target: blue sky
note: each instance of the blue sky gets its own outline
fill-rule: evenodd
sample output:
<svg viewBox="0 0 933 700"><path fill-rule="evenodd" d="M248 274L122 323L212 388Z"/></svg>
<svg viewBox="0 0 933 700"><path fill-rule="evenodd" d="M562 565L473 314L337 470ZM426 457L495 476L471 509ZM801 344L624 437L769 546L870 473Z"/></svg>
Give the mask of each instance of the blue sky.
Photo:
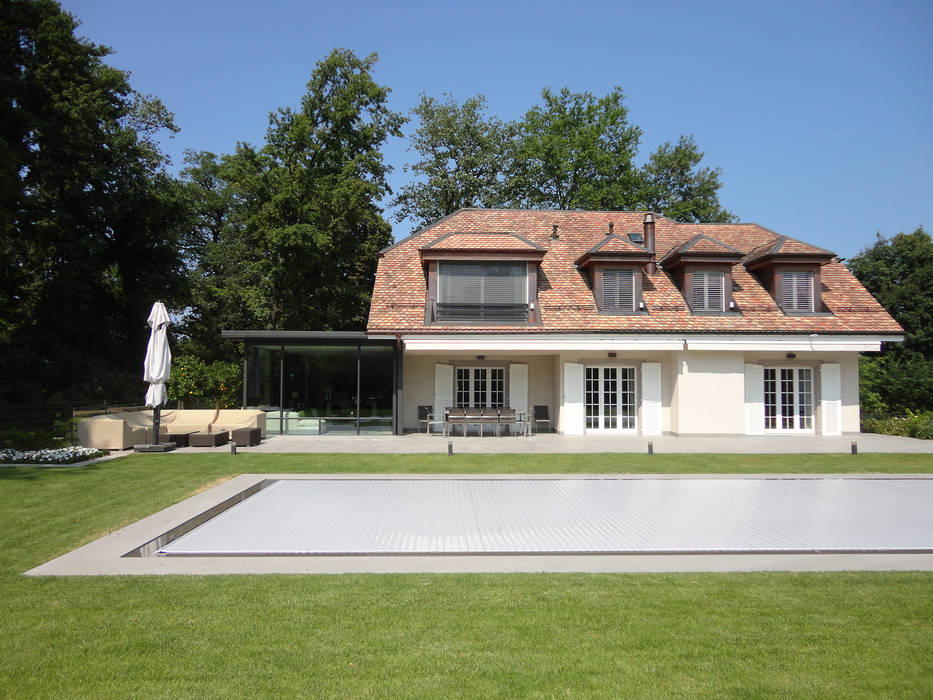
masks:
<svg viewBox="0 0 933 700"><path fill-rule="evenodd" d="M136 90L157 95L174 114L182 132L162 144L178 168L185 148L230 153L238 141L262 144L270 110L298 104L315 63L335 47L347 47L362 55L379 53L374 78L392 89L390 107L407 114L422 92L438 97L449 91L459 101L478 93L486 94L492 114L514 120L538 102L543 86L606 94L616 84L626 92L630 121L644 129L641 160L663 142L691 133L706 154L704 164L723 168L722 203L741 218L850 256L874 241L876 231L887 236L933 223L933 3L894 0L833 2L519 2L371 1L336 2L209 0L64 0L63 7L83 22L77 34L115 49L108 62L130 72ZM403 140L394 140L384 149L394 190L408 180L402 166L414 158ZM405 221L394 228L397 238L409 234L411 225Z"/></svg>

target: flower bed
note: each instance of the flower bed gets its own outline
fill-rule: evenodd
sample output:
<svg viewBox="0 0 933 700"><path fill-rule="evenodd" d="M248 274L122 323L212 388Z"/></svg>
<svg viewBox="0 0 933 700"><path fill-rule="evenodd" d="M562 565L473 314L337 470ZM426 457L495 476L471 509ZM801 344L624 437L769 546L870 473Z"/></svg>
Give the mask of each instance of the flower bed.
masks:
<svg viewBox="0 0 933 700"><path fill-rule="evenodd" d="M107 450L84 447L64 447L66 448L48 449L29 451L24 451L9 449L0 450L0 464L69 464L96 458L110 454Z"/></svg>

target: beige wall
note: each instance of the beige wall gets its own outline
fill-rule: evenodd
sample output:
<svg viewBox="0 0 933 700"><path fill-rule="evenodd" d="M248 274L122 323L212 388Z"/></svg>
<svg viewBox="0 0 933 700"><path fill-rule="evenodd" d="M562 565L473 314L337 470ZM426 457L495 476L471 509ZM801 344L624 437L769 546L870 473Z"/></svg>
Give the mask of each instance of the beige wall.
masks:
<svg viewBox="0 0 933 700"><path fill-rule="evenodd" d="M417 409L418 405L432 405L434 398L434 365L438 363L456 366L477 366L504 367L506 371L506 398L509 390L509 363L523 363L528 365L528 411L535 405L547 405L553 422L557 413L560 396L556 397L554 366L554 355L517 356L513 355L486 355L486 360L478 361L475 353L441 355L405 354L403 362L403 401L402 422L404 430L414 430L418 428Z"/></svg>
<svg viewBox="0 0 933 700"><path fill-rule="evenodd" d="M637 369L639 409L641 400L641 362L660 362L662 385L662 432L679 434L745 434L744 363L806 366L813 367L816 384L816 432L820 433L819 386L819 365L826 362L838 363L841 367L842 397L842 431L848 433L859 432L858 357L856 353L798 353L791 360L782 352L715 352L711 351L657 352L618 352L616 358L608 358L606 352L487 356L485 361L477 361L474 354L429 355L405 354L403 370L403 425L406 430L417 430L417 406L433 404L434 393L434 364L503 366L507 369L510 362L527 363L529 367L528 388L528 406L548 405L553 425L560 431L563 372L563 363L634 365ZM642 418L640 413L638 425L641 432Z"/></svg>
<svg viewBox="0 0 933 700"><path fill-rule="evenodd" d="M680 434L745 434L745 390L744 359L742 353L730 352L689 352L677 353L676 398L676 432Z"/></svg>

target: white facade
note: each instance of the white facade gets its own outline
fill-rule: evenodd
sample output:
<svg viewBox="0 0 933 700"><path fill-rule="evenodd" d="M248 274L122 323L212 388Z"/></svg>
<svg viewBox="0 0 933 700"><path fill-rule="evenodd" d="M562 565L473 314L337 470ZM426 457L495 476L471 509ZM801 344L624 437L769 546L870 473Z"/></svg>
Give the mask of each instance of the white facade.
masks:
<svg viewBox="0 0 933 700"><path fill-rule="evenodd" d="M875 336L706 336L542 334L541 335L403 335L402 424L407 431L418 428L418 406L430 405L437 413L447 407L492 400L521 412L531 412L534 406L547 405L553 427L563 434L613 433L633 435L727 435L780 433L830 435L859 432L858 352L878 349L882 340L900 340ZM484 382L497 381L495 395Z"/></svg>

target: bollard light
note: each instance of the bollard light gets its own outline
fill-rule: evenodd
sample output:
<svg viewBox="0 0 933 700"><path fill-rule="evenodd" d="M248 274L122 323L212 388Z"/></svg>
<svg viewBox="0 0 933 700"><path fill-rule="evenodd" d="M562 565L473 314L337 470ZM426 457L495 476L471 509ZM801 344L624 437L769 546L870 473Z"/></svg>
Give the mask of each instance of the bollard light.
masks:
<svg viewBox="0 0 933 700"><path fill-rule="evenodd" d="M237 455L237 448L235 440L230 442L231 450L231 454L235 455L236 453Z"/></svg>
<svg viewBox="0 0 933 700"><path fill-rule="evenodd" d="M852 443L851 441L851 454L856 455L858 454L858 447L857 442L853 441Z"/></svg>
<svg viewBox="0 0 933 700"><path fill-rule="evenodd" d="M452 441L448 441L448 456L453 455L453 446Z"/></svg>
<svg viewBox="0 0 933 700"><path fill-rule="evenodd" d="M649 441L648 444L648 454L650 455L654 455L653 442Z"/></svg>

